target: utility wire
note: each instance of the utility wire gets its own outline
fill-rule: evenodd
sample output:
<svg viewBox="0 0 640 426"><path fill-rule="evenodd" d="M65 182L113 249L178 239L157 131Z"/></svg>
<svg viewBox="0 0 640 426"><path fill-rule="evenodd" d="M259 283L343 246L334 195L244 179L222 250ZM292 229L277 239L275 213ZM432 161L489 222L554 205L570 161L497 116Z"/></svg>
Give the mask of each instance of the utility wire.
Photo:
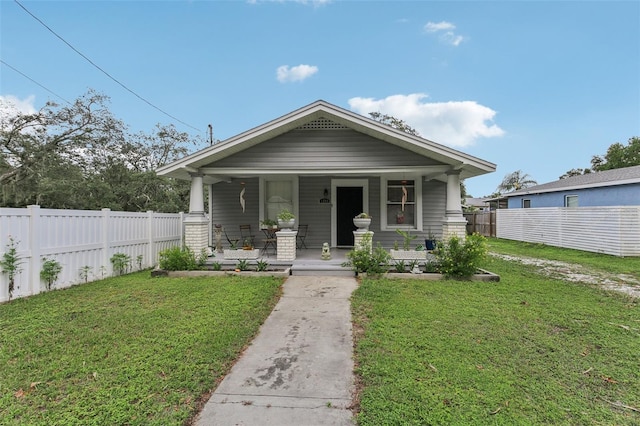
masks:
<svg viewBox="0 0 640 426"><path fill-rule="evenodd" d="M50 93L66 102L66 103L71 104L71 102L70 102L61 96L57 94L38 82L22 72L17 69L6 62L4 60L0 59L0 63L4 64L4 65L21 75L37 85L44 89Z"/></svg>
<svg viewBox="0 0 640 426"><path fill-rule="evenodd" d="M25 7L17 0L14 0L22 9L37 21L69 47L92 65L126 90L150 106L167 116L186 126L199 132L203 131L202 130L188 124L163 110L141 96L112 76L109 73L99 66L59 35Z"/></svg>

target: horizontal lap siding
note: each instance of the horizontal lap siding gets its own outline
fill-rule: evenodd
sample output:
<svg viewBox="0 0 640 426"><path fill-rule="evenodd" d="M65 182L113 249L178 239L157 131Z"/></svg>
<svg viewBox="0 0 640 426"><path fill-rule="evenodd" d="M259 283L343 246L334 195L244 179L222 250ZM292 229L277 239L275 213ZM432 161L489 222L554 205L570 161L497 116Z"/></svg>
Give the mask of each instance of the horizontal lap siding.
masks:
<svg viewBox="0 0 640 426"><path fill-rule="evenodd" d="M318 170L325 170L341 168L367 168L384 167L419 166L439 164L435 161L352 130L323 130L321 131L293 131L277 137L210 165L212 167L235 168L243 168L248 165L258 168L276 168L284 170L307 168Z"/></svg>
<svg viewBox="0 0 640 426"><path fill-rule="evenodd" d="M522 241L539 243L594 252L598 252L620 256L640 256L640 207L635 206L627 207L616 207L553 208L509 209L497 211L497 237Z"/></svg>
<svg viewBox="0 0 640 426"><path fill-rule="evenodd" d="M259 178L242 179L245 184L243 187L239 180L234 180L230 183L223 182L213 185L212 194L212 216L211 220L212 226L216 224L221 224L225 230L230 239L236 239L240 237L239 225L244 224L250 224L254 235L261 241L262 234L260 230L259 213ZM245 211L243 212L239 197L240 193L243 188L245 189ZM228 245L223 233L223 244L226 248Z"/></svg>
<svg viewBox="0 0 640 426"><path fill-rule="evenodd" d="M319 177L306 177L302 176L299 180L299 216L297 225L304 224L309 225L307 236L305 242L308 249L317 248L319 253L323 243L326 242L331 243L331 212L332 204L328 203L320 203L320 200L323 196L325 187L330 193L331 187L331 177L327 176Z"/></svg>

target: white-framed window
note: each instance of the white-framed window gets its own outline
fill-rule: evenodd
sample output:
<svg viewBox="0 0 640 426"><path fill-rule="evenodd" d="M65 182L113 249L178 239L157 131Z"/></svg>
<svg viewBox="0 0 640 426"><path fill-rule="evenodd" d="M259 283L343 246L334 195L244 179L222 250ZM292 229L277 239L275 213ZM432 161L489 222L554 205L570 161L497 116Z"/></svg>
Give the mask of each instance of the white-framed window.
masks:
<svg viewBox="0 0 640 426"><path fill-rule="evenodd" d="M279 212L286 209L293 213L297 218L298 214L298 180L297 176L271 176L264 178L260 178L259 201L260 207L259 220L269 219L276 220Z"/></svg>
<svg viewBox="0 0 640 426"><path fill-rule="evenodd" d="M578 195L567 195L565 196L564 205L566 207L578 207Z"/></svg>
<svg viewBox="0 0 640 426"><path fill-rule="evenodd" d="M522 208L531 208L531 200L529 199L522 199Z"/></svg>
<svg viewBox="0 0 640 426"><path fill-rule="evenodd" d="M422 231L422 184L420 176L415 178L395 177L381 177L381 230L408 229Z"/></svg>

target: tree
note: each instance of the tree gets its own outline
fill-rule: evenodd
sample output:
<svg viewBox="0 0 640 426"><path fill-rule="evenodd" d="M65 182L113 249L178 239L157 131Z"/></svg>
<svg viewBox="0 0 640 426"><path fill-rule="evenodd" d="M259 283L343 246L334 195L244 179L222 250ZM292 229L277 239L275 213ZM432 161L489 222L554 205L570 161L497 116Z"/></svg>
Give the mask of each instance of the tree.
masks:
<svg viewBox="0 0 640 426"><path fill-rule="evenodd" d="M407 124L405 121L389 115L385 114L384 115L379 112L370 112L369 114L372 119L387 125L398 130L403 131L412 135L416 136L420 136L419 132Z"/></svg>
<svg viewBox="0 0 640 426"><path fill-rule="evenodd" d="M531 178L528 174L524 174L520 169L511 173L507 174L497 188L498 192L508 192L518 190L532 186L537 184L537 182Z"/></svg>
<svg viewBox="0 0 640 426"><path fill-rule="evenodd" d="M581 168L575 169L575 168L566 172L558 178L560 179L564 179L569 177L582 175L591 173L591 169L587 168L583 169Z"/></svg>
<svg viewBox="0 0 640 426"><path fill-rule="evenodd" d="M593 155L591 161L591 168L575 168L568 171L558 178L559 179L601 171L619 168L630 167L640 165L640 137L631 137L626 146L619 143L615 143L609 146L605 155Z"/></svg>
<svg viewBox="0 0 640 426"><path fill-rule="evenodd" d="M615 143L609 146L607 153L603 156L596 155L592 157L591 163L593 171L600 171L640 165L640 137L633 137L628 140L628 144L626 146L619 143Z"/></svg>
<svg viewBox="0 0 640 426"><path fill-rule="evenodd" d="M124 124L112 116L107 107L108 97L90 91L70 105L62 106L49 102L35 114L4 114L0 119L0 182L2 190L0 205L18 207L36 204L50 208L87 209L111 208L115 210L138 211L153 210L171 212L186 210L188 203L189 183L155 175L154 169L189 153L188 145L200 141L171 127L158 125L151 133L128 134Z"/></svg>

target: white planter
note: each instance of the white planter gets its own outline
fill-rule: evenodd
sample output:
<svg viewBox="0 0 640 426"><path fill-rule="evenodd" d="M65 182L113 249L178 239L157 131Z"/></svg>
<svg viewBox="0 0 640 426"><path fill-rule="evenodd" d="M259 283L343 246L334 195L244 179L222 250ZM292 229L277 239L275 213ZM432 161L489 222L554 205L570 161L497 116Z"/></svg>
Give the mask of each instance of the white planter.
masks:
<svg viewBox="0 0 640 426"><path fill-rule="evenodd" d="M246 250L240 249L233 250L231 249L224 249L224 259L228 259L233 260L238 259L258 259L260 251L259 249Z"/></svg>
<svg viewBox="0 0 640 426"><path fill-rule="evenodd" d="M397 250L391 249L390 252L392 258L398 260L426 260L427 253L426 251L404 250Z"/></svg>
<svg viewBox="0 0 640 426"><path fill-rule="evenodd" d="M353 222L354 224L358 229L359 230L363 231L367 231L371 223L371 218L353 218Z"/></svg>
<svg viewBox="0 0 640 426"><path fill-rule="evenodd" d="M284 221L280 219L276 220L278 221L279 228L282 230L288 231L292 229L295 224L295 219L287 220L289 221Z"/></svg>

